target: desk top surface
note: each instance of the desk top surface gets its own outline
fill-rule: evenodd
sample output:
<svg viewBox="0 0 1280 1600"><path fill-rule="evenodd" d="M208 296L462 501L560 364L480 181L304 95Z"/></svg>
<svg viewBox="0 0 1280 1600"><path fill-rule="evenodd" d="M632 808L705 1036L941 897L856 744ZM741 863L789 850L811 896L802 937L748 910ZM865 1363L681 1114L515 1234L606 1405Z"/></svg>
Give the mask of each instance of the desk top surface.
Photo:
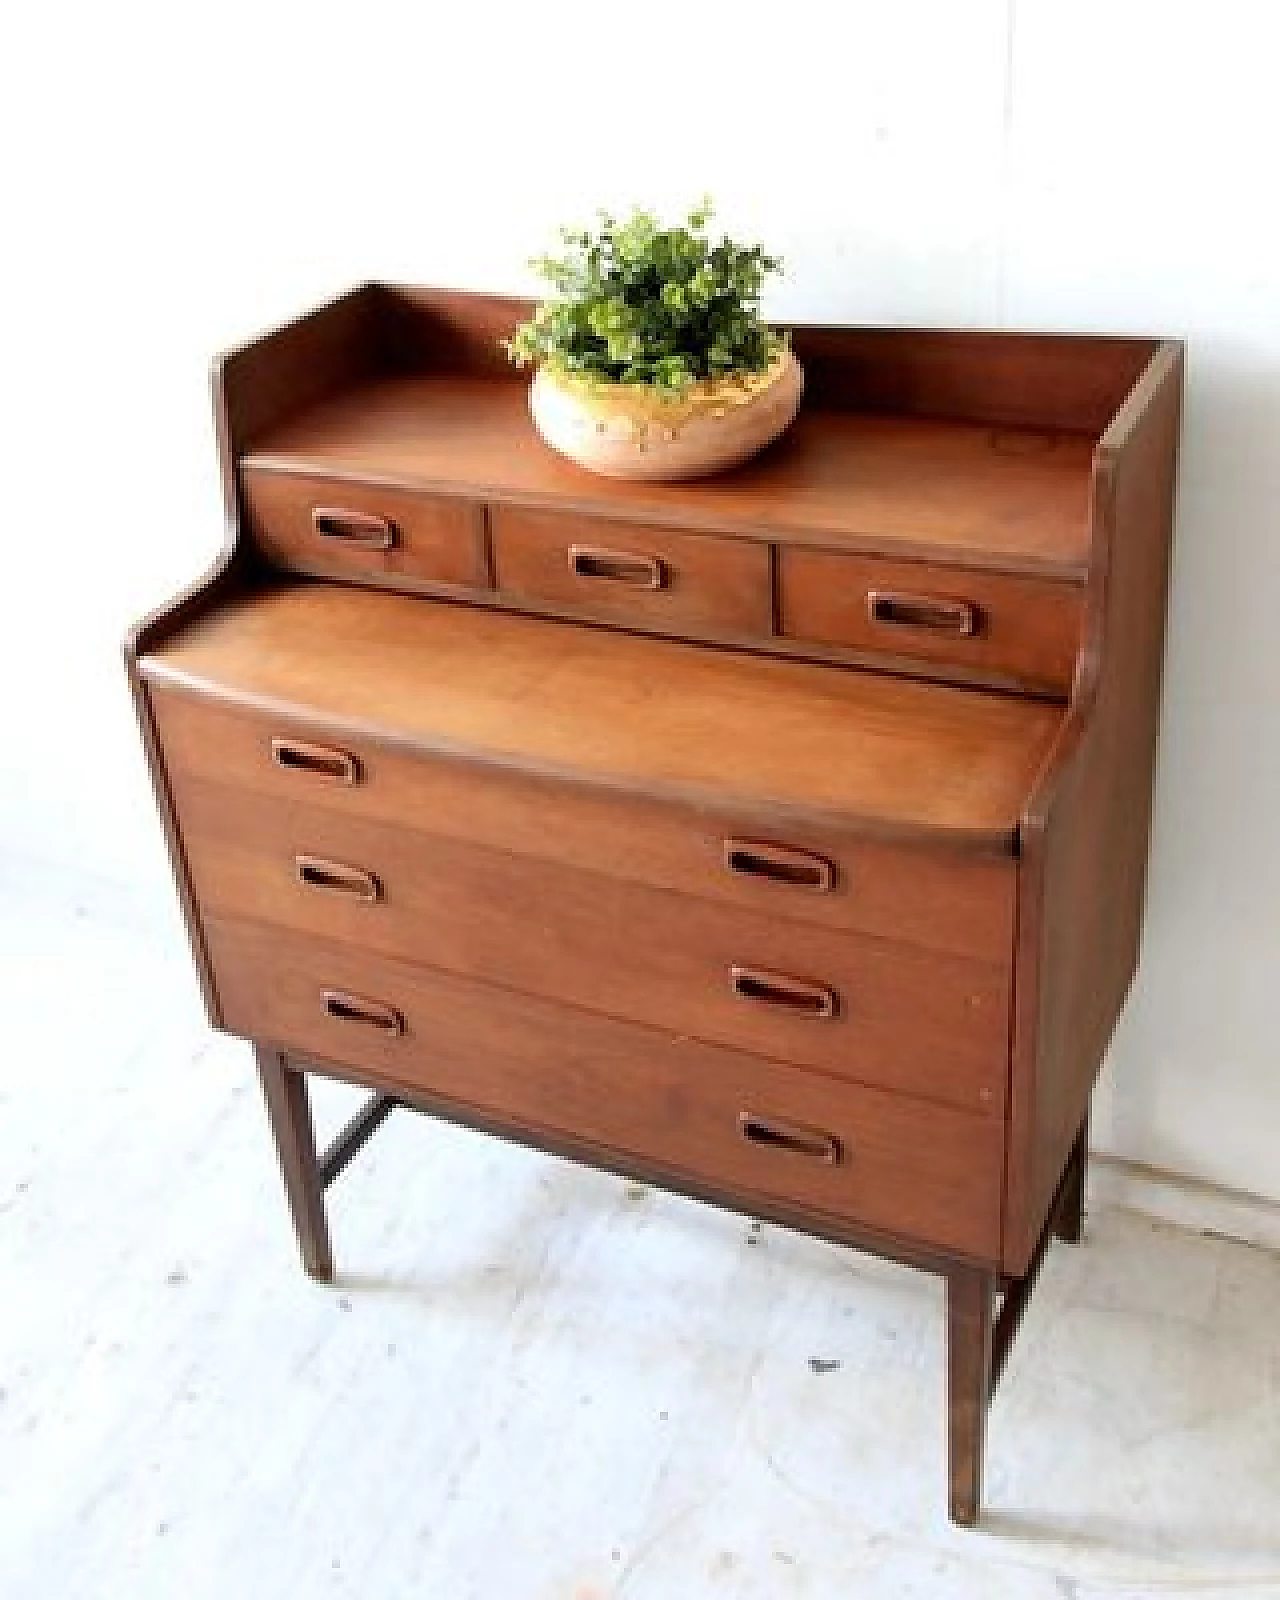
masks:
<svg viewBox="0 0 1280 1600"><path fill-rule="evenodd" d="M245 456L245 463L540 504L619 518L639 518L678 527L956 562L1002 570L1079 579L1086 570L1090 545L1092 435L1079 433L822 409L806 405L785 435L750 463L704 480L678 484L627 483L593 476L558 457L539 439L529 418L525 382L433 374L372 379L345 388L272 430Z"/></svg>
<svg viewBox="0 0 1280 1600"><path fill-rule="evenodd" d="M1038 700L788 661L457 604L303 579L256 588L182 628L141 662L148 679L239 697L374 736L530 771L723 807L782 808L891 831L936 830L950 843L1005 850L1066 711L1062 706Z"/></svg>

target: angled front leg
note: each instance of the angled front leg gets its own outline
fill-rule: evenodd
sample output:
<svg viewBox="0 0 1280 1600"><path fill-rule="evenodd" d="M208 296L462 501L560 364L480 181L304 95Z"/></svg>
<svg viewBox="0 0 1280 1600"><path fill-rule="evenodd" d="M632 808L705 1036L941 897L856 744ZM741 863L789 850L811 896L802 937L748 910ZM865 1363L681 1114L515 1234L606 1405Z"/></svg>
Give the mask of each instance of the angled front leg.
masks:
<svg viewBox="0 0 1280 1600"><path fill-rule="evenodd" d="M278 1051L255 1044L255 1053L267 1108L304 1267L311 1277L327 1282L333 1278L333 1262L323 1200L324 1182L317 1152L305 1074L290 1067L285 1056Z"/></svg>
<svg viewBox="0 0 1280 1600"><path fill-rule="evenodd" d="M991 1393L993 1305L997 1284L996 1274L983 1268L955 1267L947 1273L947 1288L949 1516L958 1526L974 1525L981 1506L986 1414Z"/></svg>

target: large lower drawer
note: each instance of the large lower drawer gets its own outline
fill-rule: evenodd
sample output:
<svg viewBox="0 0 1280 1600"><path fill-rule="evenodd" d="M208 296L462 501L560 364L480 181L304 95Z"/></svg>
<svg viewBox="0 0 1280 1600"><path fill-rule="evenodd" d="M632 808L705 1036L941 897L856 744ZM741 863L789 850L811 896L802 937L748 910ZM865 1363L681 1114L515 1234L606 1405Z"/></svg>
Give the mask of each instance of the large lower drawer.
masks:
<svg viewBox="0 0 1280 1600"><path fill-rule="evenodd" d="M1005 1103L1010 999L1009 967L784 919L416 831L358 821L305 805L285 807L216 783L187 783L179 802L184 845L199 905L213 915L256 920L628 1019L1000 1116Z"/></svg>
<svg viewBox="0 0 1280 1600"><path fill-rule="evenodd" d="M152 684L149 690L161 730L166 768L181 811L188 790L207 780L234 785L248 797L271 801L285 810L304 804L356 822L379 822L607 874L616 879L697 896L767 917L781 917L892 939L1005 965L1011 959L1016 863L1012 857L903 843L776 813L769 816L667 803L616 789L539 777L496 764L455 759L396 747L324 725Z"/></svg>
<svg viewBox="0 0 1280 1600"><path fill-rule="evenodd" d="M848 1084L669 1033L612 1020L336 945L215 919L205 926L225 1022L232 1031L320 1060L349 1065L388 1084L418 1090L483 1112L521 1134L560 1133L685 1175L702 1186L725 1186L731 1198L758 1196L981 1259L999 1259L1004 1124L924 1102Z"/></svg>

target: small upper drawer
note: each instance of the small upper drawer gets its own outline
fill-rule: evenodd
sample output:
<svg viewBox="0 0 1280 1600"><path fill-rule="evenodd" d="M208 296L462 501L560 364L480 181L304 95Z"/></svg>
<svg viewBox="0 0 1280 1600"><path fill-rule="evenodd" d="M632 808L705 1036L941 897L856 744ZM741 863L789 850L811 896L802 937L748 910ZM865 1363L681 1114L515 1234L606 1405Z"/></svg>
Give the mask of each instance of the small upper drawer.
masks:
<svg viewBox="0 0 1280 1600"><path fill-rule="evenodd" d="M772 630L770 552L766 543L679 533L647 525L501 506L492 508L496 585L508 597L638 628L697 635L768 637Z"/></svg>
<svg viewBox="0 0 1280 1600"><path fill-rule="evenodd" d="M1070 689L1082 628L1084 590L1073 583L882 559L815 548L792 547L779 550L779 632L790 639L844 647L857 652L964 668L977 680L994 680L1066 695Z"/></svg>
<svg viewBox="0 0 1280 1600"><path fill-rule="evenodd" d="M434 585L469 588L488 587L483 508L470 501L395 488L372 486L316 475L301 475L247 464L241 467L243 494L255 538L268 557L280 566L320 576L397 578Z"/></svg>

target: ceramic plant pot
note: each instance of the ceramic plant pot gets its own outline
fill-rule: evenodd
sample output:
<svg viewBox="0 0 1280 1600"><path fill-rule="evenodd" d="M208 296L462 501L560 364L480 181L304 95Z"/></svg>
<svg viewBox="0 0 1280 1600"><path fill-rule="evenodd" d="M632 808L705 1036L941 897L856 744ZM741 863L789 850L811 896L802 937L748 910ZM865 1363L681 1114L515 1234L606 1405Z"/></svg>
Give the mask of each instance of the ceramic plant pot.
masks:
<svg viewBox="0 0 1280 1600"><path fill-rule="evenodd" d="M784 350L766 372L733 379L701 381L676 398L647 387L577 379L540 368L530 388L530 406L536 429L549 446L587 470L610 477L649 480L680 480L709 474L744 462L781 434L797 415L803 387L803 371L789 350Z"/></svg>

